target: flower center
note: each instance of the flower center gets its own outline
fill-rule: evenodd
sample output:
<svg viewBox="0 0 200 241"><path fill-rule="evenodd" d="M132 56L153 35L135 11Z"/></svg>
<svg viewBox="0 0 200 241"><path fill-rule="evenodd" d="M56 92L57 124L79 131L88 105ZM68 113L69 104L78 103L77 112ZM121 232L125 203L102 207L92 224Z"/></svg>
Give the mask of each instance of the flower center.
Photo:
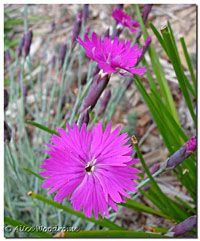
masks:
<svg viewBox="0 0 200 241"><path fill-rule="evenodd" d="M92 161L88 162L85 167L85 170L88 174L89 176L94 170L95 166L94 165L96 161L96 159L97 158L93 157Z"/></svg>

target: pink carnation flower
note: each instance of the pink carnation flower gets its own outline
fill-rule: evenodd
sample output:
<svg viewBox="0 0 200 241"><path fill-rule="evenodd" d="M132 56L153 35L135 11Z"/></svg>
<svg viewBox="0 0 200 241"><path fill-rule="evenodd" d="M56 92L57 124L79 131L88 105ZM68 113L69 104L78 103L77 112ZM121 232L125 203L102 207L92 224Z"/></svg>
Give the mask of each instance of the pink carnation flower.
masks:
<svg viewBox="0 0 200 241"><path fill-rule="evenodd" d="M83 206L83 211L87 217L92 217L92 210L94 210L95 219L98 219L98 210L104 218L104 211L109 218L108 207L109 204L117 213L117 207L115 203L125 202L125 197L131 198L130 197L125 190L132 192L136 192L137 188L133 186L137 184L131 180L140 178L133 174L142 172L135 168L129 166L138 162L138 159L131 159L132 149L130 145L123 145L128 141L127 134L122 134L118 136L120 128L120 126L118 127L111 133L111 122L107 127L103 133L102 124L99 122L94 127L92 131L91 128L87 131L86 125L84 123L79 133L78 127L74 122L73 129L67 123L68 133L63 129L56 128L61 136L53 135L51 141L55 144L46 144L52 150L44 150L51 158L44 160L41 169L46 169L46 171L39 173L41 176L50 178L44 180L42 187L45 188L53 188L47 193L52 193L59 190L54 199L55 202L60 202L67 197L72 203L74 210L79 211Z"/></svg>
<svg viewBox="0 0 200 241"><path fill-rule="evenodd" d="M121 10L119 9L114 9L112 13L112 17L122 26L127 27L134 33L138 31L138 27L140 26L138 22L132 21L131 16L130 16Z"/></svg>
<svg viewBox="0 0 200 241"><path fill-rule="evenodd" d="M123 39L120 43L117 35L112 42L111 38L106 38L103 40L101 40L101 36L98 40L97 35L94 31L91 37L91 42L87 35L85 35L85 43L79 36L77 40L86 50L86 55L97 62L100 69L102 69L104 73L111 74L109 73L117 72L124 76L124 73L118 71L117 68L122 69L133 74L142 75L147 70L143 67L138 69L134 68L138 60L142 53L142 49L143 48L139 49L137 43L131 47L131 41L124 42Z"/></svg>

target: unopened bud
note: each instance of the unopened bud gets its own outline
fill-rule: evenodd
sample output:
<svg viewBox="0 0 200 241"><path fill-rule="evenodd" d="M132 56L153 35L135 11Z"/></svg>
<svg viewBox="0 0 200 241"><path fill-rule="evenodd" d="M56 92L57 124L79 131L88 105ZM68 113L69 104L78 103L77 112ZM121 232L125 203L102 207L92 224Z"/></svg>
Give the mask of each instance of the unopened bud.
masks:
<svg viewBox="0 0 200 241"><path fill-rule="evenodd" d="M124 10L123 9L123 5L125 4L116 4L116 9Z"/></svg>
<svg viewBox="0 0 200 241"><path fill-rule="evenodd" d="M196 149L196 136L195 136L186 143L178 150L169 158L167 163L166 168L174 168L180 164L192 154Z"/></svg>
<svg viewBox="0 0 200 241"><path fill-rule="evenodd" d="M146 22L149 14L153 5L154 4L145 4L142 12L142 16L144 23Z"/></svg>
<svg viewBox="0 0 200 241"><path fill-rule="evenodd" d="M151 185L148 185L144 187L143 190L144 191L146 192L150 189Z"/></svg>
<svg viewBox="0 0 200 241"><path fill-rule="evenodd" d="M137 61L136 65L140 64L139 63L142 59L147 51L150 44L152 40L153 39L149 36L145 41L145 44L143 48L142 53L138 60Z"/></svg>
<svg viewBox="0 0 200 241"><path fill-rule="evenodd" d="M92 74L93 79L95 75L99 73L100 69L99 70L98 63L94 68Z"/></svg>
<svg viewBox="0 0 200 241"><path fill-rule="evenodd" d="M59 62L59 68L61 68L64 62L65 57L67 48L66 44L62 44L60 48L58 60Z"/></svg>
<svg viewBox="0 0 200 241"><path fill-rule="evenodd" d="M6 121L4 121L4 145L6 142L10 142L11 138L11 129L8 125Z"/></svg>
<svg viewBox="0 0 200 241"><path fill-rule="evenodd" d="M129 88L133 82L134 77L132 76L130 76L127 80L125 84L125 88L128 89L129 89Z"/></svg>
<svg viewBox="0 0 200 241"><path fill-rule="evenodd" d="M81 85L85 85L87 81L87 74L89 73L85 72L84 72L81 77Z"/></svg>
<svg viewBox="0 0 200 241"><path fill-rule="evenodd" d="M55 29L55 22L53 21L52 20L51 25L50 33L53 33Z"/></svg>
<svg viewBox="0 0 200 241"><path fill-rule="evenodd" d="M145 5L142 12L142 18L144 22L144 25L146 23L147 19L153 5L154 4L145 4ZM140 30L137 36L136 40L140 40L139 39L141 36L142 32Z"/></svg>
<svg viewBox="0 0 200 241"><path fill-rule="evenodd" d="M4 110L7 108L8 104L8 93L6 89L4 89Z"/></svg>
<svg viewBox="0 0 200 241"><path fill-rule="evenodd" d="M28 85L25 85L23 89L24 100L26 100L26 99L28 92Z"/></svg>
<svg viewBox="0 0 200 241"><path fill-rule="evenodd" d="M85 123L86 123L87 126L89 122L89 113L87 108L85 111L80 113L81 116L80 117L79 124L78 122L79 129L80 129L84 122Z"/></svg>
<svg viewBox="0 0 200 241"><path fill-rule="evenodd" d="M54 55L51 60L51 64L52 70L55 66L56 58Z"/></svg>
<svg viewBox="0 0 200 241"><path fill-rule="evenodd" d="M84 23L86 23L88 16L88 8L89 4L84 4L83 9L83 17Z"/></svg>
<svg viewBox="0 0 200 241"><path fill-rule="evenodd" d="M91 107L91 109L93 109L97 102L103 91L106 87L109 81L110 77L111 76L107 74L103 76L100 74L98 74L92 83L92 84L90 88L86 97L85 98L81 108L81 113L89 107Z"/></svg>
<svg viewBox="0 0 200 241"><path fill-rule="evenodd" d="M191 230L195 227L196 227L197 219L196 215L192 216L188 218L176 226L172 228L167 232L169 233L173 233L173 237L176 237L190 231Z"/></svg>
<svg viewBox="0 0 200 241"><path fill-rule="evenodd" d="M21 57L23 48L24 46L25 40L25 36L23 35L19 42L17 49L17 57Z"/></svg>
<svg viewBox="0 0 200 241"><path fill-rule="evenodd" d="M104 112L109 101L111 96L111 90L109 89L108 88L105 92L105 93L100 103L100 108L99 106L98 114L99 116Z"/></svg>
<svg viewBox="0 0 200 241"><path fill-rule="evenodd" d="M61 110L65 107L66 101L66 95L65 93L62 97L61 106Z"/></svg>
<svg viewBox="0 0 200 241"><path fill-rule="evenodd" d="M152 175L159 170L160 166L160 164L158 163L157 163L153 164L153 165L149 170Z"/></svg>
<svg viewBox="0 0 200 241"><path fill-rule="evenodd" d="M82 13L79 13L77 16L75 21L74 24L72 36L72 47L74 47L75 42L80 32L82 19Z"/></svg>
<svg viewBox="0 0 200 241"><path fill-rule="evenodd" d="M88 35L90 31L90 26L88 26L85 31L85 34Z"/></svg>
<svg viewBox="0 0 200 241"><path fill-rule="evenodd" d="M112 40L117 36L119 36L122 31L122 28L118 27L119 28L115 28L114 32L112 33L111 40Z"/></svg>
<svg viewBox="0 0 200 241"><path fill-rule="evenodd" d="M6 60L8 66L11 62L11 57L9 49L7 49L6 52L5 56L6 54Z"/></svg>
<svg viewBox="0 0 200 241"><path fill-rule="evenodd" d="M105 37L109 38L110 34L110 30L109 27L103 35L103 39L107 38Z"/></svg>
<svg viewBox="0 0 200 241"><path fill-rule="evenodd" d="M27 34L25 36L24 48L25 52L25 56L27 56L29 54L32 40L33 35L32 30L29 30Z"/></svg>

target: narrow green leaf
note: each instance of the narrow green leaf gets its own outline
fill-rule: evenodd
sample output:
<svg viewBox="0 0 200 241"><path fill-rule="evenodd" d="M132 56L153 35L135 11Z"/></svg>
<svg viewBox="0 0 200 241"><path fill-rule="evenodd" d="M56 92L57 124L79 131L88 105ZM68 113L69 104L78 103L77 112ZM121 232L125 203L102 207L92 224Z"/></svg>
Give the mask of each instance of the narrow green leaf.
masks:
<svg viewBox="0 0 200 241"><path fill-rule="evenodd" d="M165 43L162 37L156 28L152 23L153 22L149 22L149 25L156 36L161 45L167 54L167 50L165 44Z"/></svg>
<svg viewBox="0 0 200 241"><path fill-rule="evenodd" d="M194 122L194 123L196 127L196 116L193 109L192 102L189 95L188 90L185 83L185 77L182 66L180 62L179 58L176 53L176 49L175 49L167 26L166 26L161 29L161 30L168 52L168 56L170 59L174 68L177 78L179 82L180 87L184 97L189 110Z"/></svg>
<svg viewBox="0 0 200 241"><path fill-rule="evenodd" d="M154 72L155 72L156 78L160 87L161 92L163 96L168 109L178 124L180 125L179 119L178 116L170 89L164 73L164 71L159 61L159 59L155 49L151 43L148 49L148 51L151 61ZM134 4L135 11L140 25L141 27L142 32L145 39L149 36L146 28L143 21L140 11L139 6L136 4Z"/></svg>
<svg viewBox="0 0 200 241"><path fill-rule="evenodd" d="M56 202L33 192L29 192L29 196L36 199L46 203L59 209L65 210L64 211L69 213L78 217L94 223L101 226L106 227L112 230L123 230L125 229L117 225L109 220L104 218L105 219L100 218L97 220L94 218L90 218L86 217L83 213L74 211L74 210L68 207Z"/></svg>
<svg viewBox="0 0 200 241"><path fill-rule="evenodd" d="M52 238L53 236L53 235L42 231L36 228L26 224L13 219L5 216L4 219L4 223L8 225L10 225L14 227L16 227L16 232L18 228L19 230L20 228L24 230L23 232L25 232L33 234L35 236L43 238Z"/></svg>
<svg viewBox="0 0 200 241"><path fill-rule="evenodd" d="M166 132L166 123L163 123L163 118L164 117L160 116L160 109L157 109L157 108L152 101L149 95L146 91L142 83L142 82L138 76L135 76L134 81L138 89L142 95L144 99L144 100L148 106L150 110L154 120L155 121L160 132L163 137L163 140L168 149L171 155L176 150L178 150L173 147L173 140L168 132Z"/></svg>
<svg viewBox="0 0 200 241"><path fill-rule="evenodd" d="M42 125L36 122L30 121L28 119L27 123L36 127L38 127L38 128L43 130L51 134L55 134L60 137L59 133L53 130L49 129L49 128Z"/></svg>
<svg viewBox="0 0 200 241"><path fill-rule="evenodd" d="M65 233L65 237L70 238L159 238L159 237L161 238L168 237L160 234L148 233L141 232L127 231L81 231L79 232L67 232Z"/></svg>
<svg viewBox="0 0 200 241"><path fill-rule="evenodd" d="M24 168L22 169L32 174L38 178L42 180L44 180L46 179L41 176L30 170L26 168Z"/></svg>
<svg viewBox="0 0 200 241"><path fill-rule="evenodd" d="M184 206L188 209L194 214L196 214L196 210L193 208L187 203L177 196L175 196L175 199L178 201Z"/></svg>
<svg viewBox="0 0 200 241"><path fill-rule="evenodd" d="M193 69L192 65L188 52L185 42L183 37L180 38L181 43L184 53L185 57L188 67L188 68L190 72L191 78L193 82L193 86L194 86L196 93L197 91L197 86L196 79Z"/></svg>
<svg viewBox="0 0 200 241"><path fill-rule="evenodd" d="M181 144L184 144L187 140L188 142L188 138L185 134L182 129L177 123L174 119L169 111L163 103L164 102L160 101L160 96L158 96L156 92L155 93L153 89L151 89L152 93L156 99L158 101L156 101L158 105L160 110L163 114L162 115L164 114L166 118L167 119L165 123L169 124L168 125L168 129L169 127L178 139L179 135L182 139L182 142L179 143L181 147Z"/></svg>

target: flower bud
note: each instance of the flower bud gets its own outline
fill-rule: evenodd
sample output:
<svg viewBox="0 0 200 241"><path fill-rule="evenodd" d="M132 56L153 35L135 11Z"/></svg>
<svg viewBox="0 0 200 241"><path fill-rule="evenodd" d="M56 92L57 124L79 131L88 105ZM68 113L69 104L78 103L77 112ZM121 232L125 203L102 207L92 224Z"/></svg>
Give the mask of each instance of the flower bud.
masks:
<svg viewBox="0 0 200 241"><path fill-rule="evenodd" d="M129 88L133 82L134 77L132 76L130 76L127 80L125 84L125 88L128 89L129 89Z"/></svg>
<svg viewBox="0 0 200 241"><path fill-rule="evenodd" d="M192 216L188 218L179 224L169 230L168 233L173 233L173 237L176 237L190 231L191 230L195 227L197 222L197 218L195 214L194 216Z"/></svg>
<svg viewBox="0 0 200 241"><path fill-rule="evenodd" d="M143 190L144 191L146 192L150 189L151 185L148 185L144 187Z"/></svg>
<svg viewBox="0 0 200 241"><path fill-rule="evenodd" d="M122 28L118 27L117 29L116 27L111 36L112 41L116 36L119 36L122 31Z"/></svg>
<svg viewBox="0 0 200 241"><path fill-rule="evenodd" d="M74 24L72 36L72 47L74 47L75 42L80 32L82 20L82 13L79 13L77 16L75 21Z"/></svg>
<svg viewBox="0 0 200 241"><path fill-rule="evenodd" d="M52 21L51 24L51 28L50 33L53 33L55 29L55 21Z"/></svg>
<svg viewBox="0 0 200 241"><path fill-rule="evenodd" d="M81 77L81 85L85 85L87 81L87 77L88 73L87 72L83 72L83 73Z"/></svg>
<svg viewBox="0 0 200 241"><path fill-rule="evenodd" d="M110 34L110 30L109 27L103 35L103 39L107 38L105 37L109 38Z"/></svg>
<svg viewBox="0 0 200 241"><path fill-rule="evenodd" d="M8 125L6 121L4 121L4 145L6 142L10 142L11 138L11 129Z"/></svg>
<svg viewBox="0 0 200 241"><path fill-rule="evenodd" d="M29 30L27 34L25 36L24 44L25 56L27 56L29 54L32 40L33 35L32 30Z"/></svg>
<svg viewBox="0 0 200 241"><path fill-rule="evenodd" d="M137 61L136 65L140 64L139 63L142 59L147 51L150 44L152 40L153 39L149 36L145 41L145 44L143 48L142 53L138 60Z"/></svg>
<svg viewBox="0 0 200 241"><path fill-rule="evenodd" d="M99 73L100 69L99 70L98 63L94 68L92 74L93 79L95 75Z"/></svg>
<svg viewBox="0 0 200 241"><path fill-rule="evenodd" d="M142 17L145 24L146 22L146 21L150 12L153 5L154 4L145 4L142 12Z"/></svg>
<svg viewBox="0 0 200 241"><path fill-rule="evenodd" d="M87 108L85 111L80 113L80 117L78 125L79 126L79 130L83 124L84 123L86 123L87 126L89 122L89 113Z"/></svg>
<svg viewBox="0 0 200 241"><path fill-rule="evenodd" d="M146 23L147 19L153 5L154 4L145 4L145 5L142 12L142 16L144 24ZM142 32L140 31L137 36L136 40L140 40L139 39L141 36Z"/></svg>
<svg viewBox="0 0 200 241"><path fill-rule="evenodd" d="M149 170L152 175L160 169L160 164L158 163L154 163ZM146 172L145 175L146 176L147 176Z"/></svg>
<svg viewBox="0 0 200 241"><path fill-rule="evenodd" d="M100 106L98 112L98 114L100 117L103 112L104 112L109 101L111 96L111 90L109 89L108 88L105 92L105 93L100 103Z"/></svg>
<svg viewBox="0 0 200 241"><path fill-rule="evenodd" d="M89 4L84 4L83 9L83 15L84 25L86 23L88 16L88 8Z"/></svg>
<svg viewBox="0 0 200 241"><path fill-rule="evenodd" d="M61 104L61 110L65 107L66 101L66 94L63 94Z"/></svg>
<svg viewBox="0 0 200 241"><path fill-rule="evenodd" d="M152 175L160 169L160 164L158 163L154 163L150 169L149 170Z"/></svg>
<svg viewBox="0 0 200 241"><path fill-rule="evenodd" d="M28 85L24 85L23 90L24 101L25 101L28 93Z"/></svg>
<svg viewBox="0 0 200 241"><path fill-rule="evenodd" d="M100 74L102 73L98 74L92 83L91 87L90 88L86 97L85 98L81 107L81 112L85 111L88 107L92 107L90 108L93 109L97 102L101 94L106 87L108 83L110 77L111 76L107 74L103 76Z"/></svg>
<svg viewBox="0 0 200 241"><path fill-rule="evenodd" d="M88 26L87 28L86 26L85 34L88 35L90 31L90 26Z"/></svg>
<svg viewBox="0 0 200 241"><path fill-rule="evenodd" d="M64 62L65 57L67 48L66 44L62 44L60 48L58 60L59 62L59 68L61 68Z"/></svg>
<svg viewBox="0 0 200 241"><path fill-rule="evenodd" d="M124 10L123 9L123 5L125 4L116 4L116 9Z"/></svg>
<svg viewBox="0 0 200 241"><path fill-rule="evenodd" d="M5 54L6 56L6 60L8 66L11 62L11 57L9 49L7 49Z"/></svg>
<svg viewBox="0 0 200 241"><path fill-rule="evenodd" d="M51 64L52 70L55 66L56 58L54 55L51 60Z"/></svg>
<svg viewBox="0 0 200 241"><path fill-rule="evenodd" d="M4 89L4 110L7 108L8 104L8 93L6 89Z"/></svg>
<svg viewBox="0 0 200 241"><path fill-rule="evenodd" d="M178 150L169 158L167 163L166 168L174 168L180 164L192 154L196 149L196 136L195 136L186 143Z"/></svg>
<svg viewBox="0 0 200 241"><path fill-rule="evenodd" d="M21 57L22 53L22 48L23 50L25 40L25 36L23 35L19 42L17 49L17 57Z"/></svg>

